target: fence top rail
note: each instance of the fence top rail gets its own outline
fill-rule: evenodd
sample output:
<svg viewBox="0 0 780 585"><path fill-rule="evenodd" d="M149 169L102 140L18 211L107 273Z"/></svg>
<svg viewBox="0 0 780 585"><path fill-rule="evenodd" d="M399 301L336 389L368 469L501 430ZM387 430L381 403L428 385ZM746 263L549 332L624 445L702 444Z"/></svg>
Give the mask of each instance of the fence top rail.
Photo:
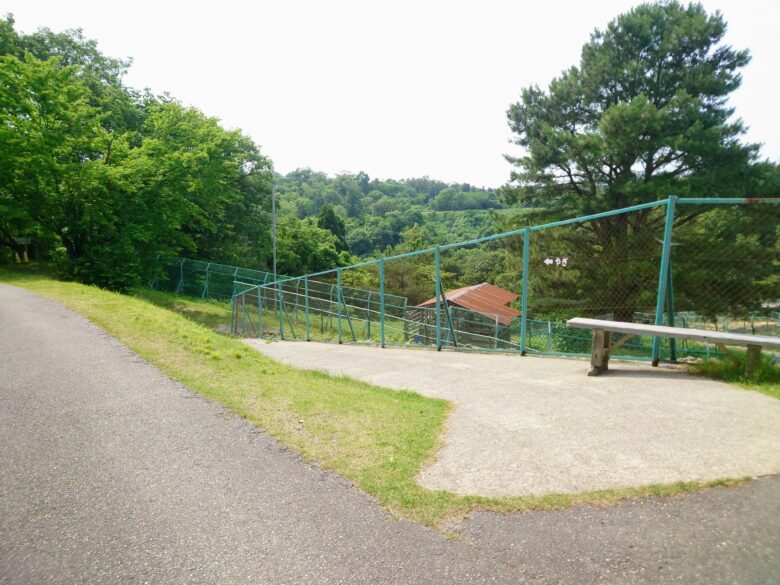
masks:
<svg viewBox="0 0 780 585"><path fill-rule="evenodd" d="M212 273L216 269L222 269L227 270L223 274L233 273L239 271L245 273L250 273L256 275L260 275L273 276L273 273L267 271L229 265L225 265L213 262L188 258L175 258L170 261L170 265L199 265L205 268L208 268Z"/></svg>
<svg viewBox="0 0 780 585"><path fill-rule="evenodd" d="M235 297L255 289L270 289L274 288L279 284L281 284L298 279L292 278L290 279L266 283L248 282L236 279L233 283L237 286L247 287L246 289L237 291ZM369 295L375 295L374 299L347 296L347 298L360 300L366 302L379 302L378 296L379 292L354 287L342 286L341 289L349 295L354 291L369 293ZM391 307L400 307L405 306L405 302L400 302L395 306L392 301L406 301L407 297L385 293L385 302ZM309 284L316 283L332 288L336 288L336 285L319 281L309 281ZM308 295L312 296L322 291L310 290ZM283 291L287 294L296 294L289 291ZM298 294L303 295L303 292Z"/></svg>
<svg viewBox="0 0 780 585"><path fill-rule="evenodd" d="M780 197L762 197L740 198L721 198L715 197L711 198L703 197L697 198L681 198L677 199L677 204L702 204L723 205L746 204L750 205L755 204L780 204Z"/></svg>

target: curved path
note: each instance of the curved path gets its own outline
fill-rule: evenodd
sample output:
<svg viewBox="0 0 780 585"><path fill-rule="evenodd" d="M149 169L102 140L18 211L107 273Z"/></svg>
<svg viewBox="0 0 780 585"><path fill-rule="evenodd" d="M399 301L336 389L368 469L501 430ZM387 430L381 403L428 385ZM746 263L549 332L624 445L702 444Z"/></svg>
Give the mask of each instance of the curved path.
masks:
<svg viewBox="0 0 780 585"><path fill-rule="evenodd" d="M420 482L428 488L488 496L538 495L548 493L571 493L684 481L703 481L780 473L780 400L670 368L652 368L647 365L612 361L609 375L587 377L587 360L420 350L315 343L247 341L260 352L292 365L346 375L382 386L416 391L424 395L451 400L457 405L449 421L444 446L434 463L421 474Z"/></svg>
<svg viewBox="0 0 780 585"><path fill-rule="evenodd" d="M0 284L0 583L454 583L614 584L771 585L780 571L780 477L768 477L738 488L710 490L672 499L645 499L607 508L578 507L566 510L507 515L480 513L450 528L461 536L455 541L408 522L389 520L375 502L338 477L307 464L249 424L160 374L156 369L84 319L32 293Z"/></svg>
<svg viewBox="0 0 780 585"><path fill-rule="evenodd" d="M15 583L514 583L523 581L522 572L466 544L444 539L439 533L405 521L393 521L369 498L341 478L304 463L248 423L174 382L85 319L49 301L21 289L0 285L0 583Z"/></svg>

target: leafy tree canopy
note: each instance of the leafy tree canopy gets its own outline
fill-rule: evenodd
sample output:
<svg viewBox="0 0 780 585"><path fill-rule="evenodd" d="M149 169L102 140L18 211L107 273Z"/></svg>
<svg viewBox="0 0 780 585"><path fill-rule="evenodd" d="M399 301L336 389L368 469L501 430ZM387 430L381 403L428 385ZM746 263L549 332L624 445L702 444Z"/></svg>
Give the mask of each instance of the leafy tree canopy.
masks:
<svg viewBox="0 0 780 585"><path fill-rule="evenodd" d="M719 12L709 16L700 4L683 5L676 1L640 5L613 20L604 31L596 30L582 50L579 66L572 67L550 83L546 91L534 86L524 89L520 100L508 110L509 125L526 154L510 160L517 167L503 192L508 201L524 200L587 213L623 207L673 194L741 195L749 189L750 162L756 157L757 147L738 141L744 130L741 121L732 119L733 109L727 105L727 96L741 84L740 69L750 61L749 52L721 44L727 26Z"/></svg>
<svg viewBox="0 0 780 585"><path fill-rule="evenodd" d="M159 275L164 259L184 252L218 261L265 266L270 252L268 209L271 173L270 161L261 155L256 145L240 132L223 130L217 121L166 96L141 95L121 84L128 62L104 56L93 41L85 39L79 30L54 33L45 28L27 36L16 32L11 16L0 21L0 242L18 253L17 237L31 238L35 253L61 260L63 272L80 280L122 290Z"/></svg>
<svg viewBox="0 0 780 585"><path fill-rule="evenodd" d="M343 174L333 178L310 169L299 169L284 175L276 175L276 186L281 212L301 218L316 217L321 228L325 227L341 238L342 230L333 219L323 219L323 213L329 217L331 208L335 217L344 224L344 241L339 246L359 256L375 256L384 252L387 247L398 245L401 241L403 231L415 225L419 225L430 241L441 243L476 237L491 232L492 220L489 211L503 207L494 190L477 188L467 184L450 184L425 177L398 181L373 179L365 173Z"/></svg>
<svg viewBox="0 0 780 585"><path fill-rule="evenodd" d="M346 239L346 229L344 221L336 215L334 208L330 205L324 205L320 211L317 223L318 227L329 231L337 238L337 249L340 251L350 251Z"/></svg>

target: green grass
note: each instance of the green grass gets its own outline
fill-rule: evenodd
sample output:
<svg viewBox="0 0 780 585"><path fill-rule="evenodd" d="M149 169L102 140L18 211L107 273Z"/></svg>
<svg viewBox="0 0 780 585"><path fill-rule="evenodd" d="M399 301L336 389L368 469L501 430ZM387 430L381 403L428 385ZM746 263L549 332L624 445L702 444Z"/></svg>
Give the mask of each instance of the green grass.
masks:
<svg viewBox="0 0 780 585"><path fill-rule="evenodd" d="M376 498L393 515L406 517L426 525L437 526L446 518L462 516L478 508L505 512L557 508L578 504L608 505L630 497L669 496L707 487L739 484L746 480L723 480L704 483L688 482L582 493L503 498L464 497L445 491L428 490L416 484L415 477L442 445L441 435L452 405L446 401L377 387L357 380L292 368L269 359L238 340L215 332L206 325L214 325L228 310L228 305L172 298L160 293L141 292L130 297L75 283L57 281L45 276L0 269L0 280L37 292L81 313L163 371L204 396L221 403L309 459L353 481L359 487Z"/></svg>
<svg viewBox="0 0 780 585"><path fill-rule="evenodd" d="M693 372L707 377L732 383L748 389L757 391L775 398L780 399L780 367L776 366L773 359L767 355L762 356L761 363L756 376L752 379L745 378L744 372L745 352L733 352L737 361L728 358L710 359L691 366Z"/></svg>
<svg viewBox="0 0 780 585"><path fill-rule="evenodd" d="M146 301L184 316L204 326L219 332L229 333L231 317L231 307L229 301L191 299L193 298L177 296L170 293L155 291L148 289L139 289L134 292L135 297Z"/></svg>

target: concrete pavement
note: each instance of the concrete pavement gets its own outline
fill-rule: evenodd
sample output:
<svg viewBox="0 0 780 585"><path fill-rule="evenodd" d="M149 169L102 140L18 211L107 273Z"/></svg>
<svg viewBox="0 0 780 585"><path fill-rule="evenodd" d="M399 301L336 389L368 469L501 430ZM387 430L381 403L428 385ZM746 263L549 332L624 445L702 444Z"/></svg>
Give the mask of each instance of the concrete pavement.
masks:
<svg viewBox="0 0 780 585"><path fill-rule="evenodd" d="M609 375L586 377L589 363L585 360L453 352L314 343L246 341L260 352L291 365L345 375L386 387L411 390L457 403L445 433L445 444L434 463L419 476L424 487L489 496L535 495L556 492L578 492L684 481L701 481L780 473L780 400L673 369L613 361Z"/></svg>

